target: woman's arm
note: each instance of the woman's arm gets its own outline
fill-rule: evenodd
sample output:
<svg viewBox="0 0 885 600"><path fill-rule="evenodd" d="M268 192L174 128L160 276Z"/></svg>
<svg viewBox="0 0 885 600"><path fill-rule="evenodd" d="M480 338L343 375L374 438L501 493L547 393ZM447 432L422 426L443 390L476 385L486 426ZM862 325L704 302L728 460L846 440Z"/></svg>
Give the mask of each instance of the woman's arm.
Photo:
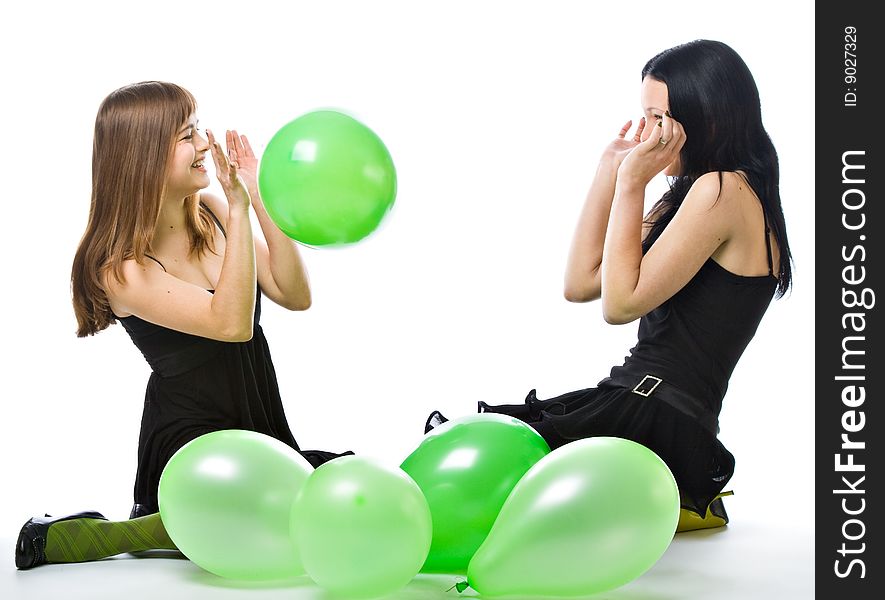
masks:
<svg viewBox="0 0 885 600"><path fill-rule="evenodd" d="M655 127L651 135L626 157L619 168L614 199L607 229L602 265L602 290L603 312L606 322L618 324L630 322L646 314L679 291L698 271L705 261L731 236L733 225L739 217L735 202L720 194L719 173L706 173L695 182L674 217L649 251L642 255L642 230L645 189L653 177L678 158L685 136L680 124L664 115L662 127ZM667 144L660 144L661 139L667 140Z"/></svg>
<svg viewBox="0 0 885 600"><path fill-rule="evenodd" d="M273 221L266 210L260 195L257 179L258 160L253 151L247 138L234 131L227 131L227 147L232 160L236 162L248 189L252 204L264 236L264 240L256 239L255 246L258 268L258 280L262 290L272 301L290 310L307 310L311 304L311 293L308 275L296 242L287 236Z"/></svg>
<svg viewBox="0 0 885 600"><path fill-rule="evenodd" d="M626 140L626 135L633 122L629 120L621 130L617 138L605 150L586 198L574 232L565 274L564 295L569 302L587 302L599 298L601 290L600 268L602 260L605 237L614 195L618 168L623 159L639 142L645 123L644 117L640 122L636 132L631 140Z"/></svg>
<svg viewBox="0 0 885 600"><path fill-rule="evenodd" d="M223 341L245 341L251 338L254 317L256 272L254 247L249 216L250 197L242 180L238 175L236 164L229 161L209 131L210 147L220 182L228 199L226 248L221 271L214 294L170 275L152 260L141 266L133 259L125 261L122 265L124 280L119 282L111 273L104 273L105 288L115 311L133 314L156 324L183 332Z"/></svg>

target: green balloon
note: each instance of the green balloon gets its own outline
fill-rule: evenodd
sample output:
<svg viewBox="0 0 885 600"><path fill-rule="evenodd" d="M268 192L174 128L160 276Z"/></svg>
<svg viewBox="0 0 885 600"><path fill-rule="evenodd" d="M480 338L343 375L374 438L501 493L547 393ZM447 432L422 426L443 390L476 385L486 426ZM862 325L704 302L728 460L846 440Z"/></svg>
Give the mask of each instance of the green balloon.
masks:
<svg viewBox="0 0 885 600"><path fill-rule="evenodd" d="M390 154L381 139L370 129L352 117L334 110L321 110L307 113L284 125L271 139L261 157L258 178L259 189L268 213L281 230L293 239L311 246L342 245L357 242L374 231L393 205L396 193L396 174Z"/></svg>
<svg viewBox="0 0 885 600"><path fill-rule="evenodd" d="M258 581L293 577L305 574L290 536L289 523L291 506L301 487L314 468L295 450L274 438L255 432L239 430L224 430L203 435L186 444L173 455L161 474L158 496L161 519L172 540L190 560L211 573L231 579Z"/></svg>
<svg viewBox="0 0 885 600"><path fill-rule="evenodd" d="M662 555L672 540L679 517L679 495L673 475L661 458L642 445L621 438L597 437L572 442L555 450L532 467L510 494L486 540L473 557L468 568L468 582L480 595L506 595L576 596L610 590L631 581L649 569Z"/></svg>
<svg viewBox="0 0 885 600"><path fill-rule="evenodd" d="M550 452L548 445L536 431L522 421L502 415L483 413L447 422L428 433L416 450L407 457L401 466L418 484L428 501L433 519L433 541L422 571L454 573L466 571L471 558L489 533L501 508L514 486L532 466Z"/></svg>
<svg viewBox="0 0 885 600"><path fill-rule="evenodd" d="M308 479L292 507L291 530L307 573L318 585L336 594L352 597L373 597L389 594L408 584L418 572L427 554L431 539L431 518L427 502L415 482L401 470L363 457L345 456L320 465Z"/></svg>

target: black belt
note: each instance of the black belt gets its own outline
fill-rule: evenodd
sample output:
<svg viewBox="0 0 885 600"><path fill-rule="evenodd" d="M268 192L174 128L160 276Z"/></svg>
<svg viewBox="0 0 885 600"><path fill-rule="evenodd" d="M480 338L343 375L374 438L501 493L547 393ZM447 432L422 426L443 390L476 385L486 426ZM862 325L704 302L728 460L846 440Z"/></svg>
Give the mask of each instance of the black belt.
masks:
<svg viewBox="0 0 885 600"><path fill-rule="evenodd" d="M661 378L648 373L643 376L627 374L604 378L598 385L607 385L629 389L633 393L647 398L652 396L665 402L695 420L705 429L716 436L719 429L717 416L712 414L702 401L674 386L668 383Z"/></svg>

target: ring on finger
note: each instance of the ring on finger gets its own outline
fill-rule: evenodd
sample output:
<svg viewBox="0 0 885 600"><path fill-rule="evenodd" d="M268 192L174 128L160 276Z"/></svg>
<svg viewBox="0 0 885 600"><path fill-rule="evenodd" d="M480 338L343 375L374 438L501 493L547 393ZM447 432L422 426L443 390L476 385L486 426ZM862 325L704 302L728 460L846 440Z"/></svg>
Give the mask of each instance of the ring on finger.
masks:
<svg viewBox="0 0 885 600"><path fill-rule="evenodd" d="M664 140L666 139L661 138L659 142L661 145L665 145L667 144L669 140Z"/></svg>

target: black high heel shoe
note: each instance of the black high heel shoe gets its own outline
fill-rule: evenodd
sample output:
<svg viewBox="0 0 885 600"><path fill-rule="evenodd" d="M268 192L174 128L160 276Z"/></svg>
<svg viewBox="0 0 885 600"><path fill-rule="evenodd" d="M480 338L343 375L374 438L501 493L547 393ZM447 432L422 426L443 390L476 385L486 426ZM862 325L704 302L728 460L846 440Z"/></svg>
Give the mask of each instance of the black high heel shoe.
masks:
<svg viewBox="0 0 885 600"><path fill-rule="evenodd" d="M26 522L20 532L16 546L15 560L17 568L23 570L30 569L46 563L45 552L46 539L50 525L62 521L84 518L107 520L103 515L95 511L85 511L79 513L53 518L48 515L44 517L35 517Z"/></svg>
<svg viewBox="0 0 885 600"><path fill-rule="evenodd" d="M428 417L425 424L425 428L424 433L426 434L430 432L430 431L448 421L449 419L443 416L441 412L435 409Z"/></svg>
<svg viewBox="0 0 885 600"><path fill-rule="evenodd" d="M132 519L138 518L159 512L158 510L154 510L146 504L134 503L129 516L130 521Z"/></svg>
<svg viewBox="0 0 885 600"><path fill-rule="evenodd" d="M299 450L299 453L315 468L316 468L332 460L345 456L351 456L356 454L352 451L346 451L342 453L338 453L329 451L315 450Z"/></svg>
<svg viewBox="0 0 885 600"><path fill-rule="evenodd" d="M534 389L528 393L523 404L511 404L491 405L483 401L478 401L477 405L479 413L491 413L500 414L513 417L521 420L527 422L538 420L540 415L535 406L538 401L535 395Z"/></svg>
<svg viewBox="0 0 885 600"><path fill-rule="evenodd" d="M545 412L551 415L560 415L565 414L566 410L565 404L558 400L539 400L536 395L536 390L532 389L527 395L523 404L506 405L490 405L483 401L478 401L478 413L488 413L486 412L501 414L514 417L528 423L536 422L541 420L541 413Z"/></svg>

